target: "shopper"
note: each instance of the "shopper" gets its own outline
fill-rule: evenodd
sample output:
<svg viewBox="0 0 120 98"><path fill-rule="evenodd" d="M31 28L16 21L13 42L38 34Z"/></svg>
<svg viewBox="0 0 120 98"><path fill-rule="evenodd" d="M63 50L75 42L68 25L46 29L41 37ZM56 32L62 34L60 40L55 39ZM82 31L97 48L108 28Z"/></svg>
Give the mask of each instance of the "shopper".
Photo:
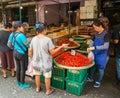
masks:
<svg viewBox="0 0 120 98"><path fill-rule="evenodd" d="M28 54L27 52L28 48L27 39L25 35L23 34L24 30L24 29L21 22L17 21L13 23L14 30L15 32L10 35L8 43L9 43L11 39L12 43L13 47L14 45L14 56L16 63L16 73L17 79L16 84L22 88L29 88L30 86L29 84L25 83L25 73L27 69L28 63L28 57L27 53Z"/></svg>
<svg viewBox="0 0 120 98"><path fill-rule="evenodd" d="M8 23L6 25L5 23L4 29L0 31L0 55L2 68L3 76L5 79L7 76L7 67L10 71L11 69L12 74L11 74L14 78L15 74L14 69L15 65L14 67L13 53L11 49L7 46L8 39L13 29L12 24Z"/></svg>
<svg viewBox="0 0 120 98"><path fill-rule="evenodd" d="M117 73L117 83L115 84L119 85L120 88L120 24L117 24L113 26L113 31L112 42L114 43L115 49L114 48L115 52L114 50L116 63Z"/></svg>
<svg viewBox="0 0 120 98"><path fill-rule="evenodd" d="M31 44L29 49L29 53L28 51L30 57L32 57L33 61L33 74L34 74L36 78L35 77L36 85L36 92L39 92L41 90L40 77L42 74L42 72L45 78L46 94L49 95L52 93L53 93L53 91L55 90L51 89L51 82L52 66L52 58L51 54L53 54L59 50L60 49L66 47L66 45L63 45L55 49L54 49L55 47L52 42L51 39L46 36L47 30L46 25L42 23L37 23L36 26L36 30L37 36L36 36L32 39Z"/></svg>
<svg viewBox="0 0 120 98"><path fill-rule="evenodd" d="M93 24L93 28L94 28L96 32L94 38L93 44L88 48L88 52L93 51L94 53L94 57L95 65L91 68L90 69L90 73L87 81L92 82L93 82L93 77L95 72L95 68L98 69L99 73L96 81L95 82L94 87L100 87L102 79L104 75L104 71L106 67L108 57L109 41L109 33L108 33L106 29L105 31L103 24L99 21L101 20L95 20Z"/></svg>
<svg viewBox="0 0 120 98"><path fill-rule="evenodd" d="M24 32L25 36L29 31L29 24L27 22L23 22Z"/></svg>

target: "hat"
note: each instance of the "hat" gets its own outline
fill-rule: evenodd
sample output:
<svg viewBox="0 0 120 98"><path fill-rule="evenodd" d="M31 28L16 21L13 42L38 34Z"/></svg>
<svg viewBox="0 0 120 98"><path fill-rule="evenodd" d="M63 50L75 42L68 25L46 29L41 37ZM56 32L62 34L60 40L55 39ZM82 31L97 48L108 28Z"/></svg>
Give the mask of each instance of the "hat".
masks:
<svg viewBox="0 0 120 98"><path fill-rule="evenodd" d="M23 24L19 21L17 21L13 23L13 27L17 29L19 27L23 26Z"/></svg>

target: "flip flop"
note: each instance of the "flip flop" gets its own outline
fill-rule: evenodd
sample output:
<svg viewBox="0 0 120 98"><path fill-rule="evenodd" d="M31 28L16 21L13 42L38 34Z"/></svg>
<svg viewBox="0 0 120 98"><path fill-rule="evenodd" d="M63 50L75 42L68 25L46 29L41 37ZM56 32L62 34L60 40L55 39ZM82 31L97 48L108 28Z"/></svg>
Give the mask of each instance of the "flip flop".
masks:
<svg viewBox="0 0 120 98"><path fill-rule="evenodd" d="M46 95L49 95L51 94L56 90L52 89L47 93L46 91Z"/></svg>
<svg viewBox="0 0 120 98"><path fill-rule="evenodd" d="M8 77L3 75L2 77L5 79Z"/></svg>
<svg viewBox="0 0 120 98"><path fill-rule="evenodd" d="M37 93L41 91L42 90L41 86L40 88L36 88L36 91Z"/></svg>
<svg viewBox="0 0 120 98"><path fill-rule="evenodd" d="M12 77L15 77L15 74L11 74Z"/></svg>

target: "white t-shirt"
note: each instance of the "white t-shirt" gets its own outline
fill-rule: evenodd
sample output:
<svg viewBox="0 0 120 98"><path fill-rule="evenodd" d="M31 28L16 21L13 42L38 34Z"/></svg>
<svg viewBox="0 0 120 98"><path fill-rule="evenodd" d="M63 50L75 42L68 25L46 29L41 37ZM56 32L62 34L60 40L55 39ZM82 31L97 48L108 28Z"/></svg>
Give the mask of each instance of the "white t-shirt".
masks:
<svg viewBox="0 0 120 98"><path fill-rule="evenodd" d="M39 71L46 72L50 71L52 68L52 57L49 51L54 48L55 48L55 47L52 41L49 37L38 38L36 35L32 40L31 43L30 47L34 48L33 49L33 65L35 65L38 69Z"/></svg>

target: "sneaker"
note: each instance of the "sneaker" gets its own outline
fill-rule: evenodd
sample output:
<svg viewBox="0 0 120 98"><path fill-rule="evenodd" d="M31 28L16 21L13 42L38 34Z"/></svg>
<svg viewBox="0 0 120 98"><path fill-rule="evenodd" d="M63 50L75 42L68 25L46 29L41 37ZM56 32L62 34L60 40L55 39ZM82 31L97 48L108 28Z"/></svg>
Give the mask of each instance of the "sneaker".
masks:
<svg viewBox="0 0 120 98"><path fill-rule="evenodd" d="M95 82L94 86L95 88L99 88L100 86L100 82Z"/></svg>
<svg viewBox="0 0 120 98"><path fill-rule="evenodd" d="M30 84L24 83L25 84L20 83L20 87L23 88L30 88Z"/></svg>
<svg viewBox="0 0 120 98"><path fill-rule="evenodd" d="M18 81L16 81L16 85L20 86L21 83Z"/></svg>
<svg viewBox="0 0 120 98"><path fill-rule="evenodd" d="M88 76L87 81L88 82L93 82L94 80L89 78Z"/></svg>

